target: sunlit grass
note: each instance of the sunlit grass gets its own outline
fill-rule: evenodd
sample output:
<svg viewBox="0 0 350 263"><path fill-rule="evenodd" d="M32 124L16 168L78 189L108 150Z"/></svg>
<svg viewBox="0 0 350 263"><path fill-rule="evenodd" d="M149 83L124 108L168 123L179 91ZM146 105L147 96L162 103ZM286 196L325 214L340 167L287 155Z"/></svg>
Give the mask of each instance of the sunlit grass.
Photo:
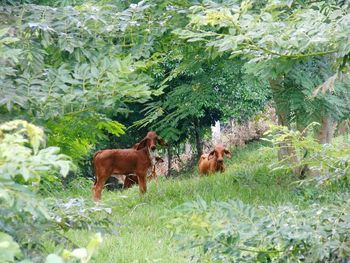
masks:
<svg viewBox="0 0 350 263"><path fill-rule="evenodd" d="M246 203L261 205L276 205L290 203L298 204L301 200L295 190L295 185L291 184L292 180L291 176L272 173L268 166L276 156L274 152L261 150L261 144L255 143L245 147L234 149L232 160L226 160L226 172L222 174L217 174L207 177L199 177L196 171L189 173L184 176L171 179L159 178L158 183L154 182L148 183L148 191L146 195L140 196L137 186L124 191L103 191L101 204L112 208L111 219L113 223L112 229L116 230L114 234L105 234L103 244L100 248L96 258L96 262L189 262L185 254L176 248L176 244L166 226L172 217L172 209L181 204L201 198L207 201L224 201L230 199L239 199ZM91 201L91 189L92 183L84 180L77 180L65 193L64 198L81 197ZM86 246L90 232L84 231L70 230L67 236L80 246Z"/></svg>

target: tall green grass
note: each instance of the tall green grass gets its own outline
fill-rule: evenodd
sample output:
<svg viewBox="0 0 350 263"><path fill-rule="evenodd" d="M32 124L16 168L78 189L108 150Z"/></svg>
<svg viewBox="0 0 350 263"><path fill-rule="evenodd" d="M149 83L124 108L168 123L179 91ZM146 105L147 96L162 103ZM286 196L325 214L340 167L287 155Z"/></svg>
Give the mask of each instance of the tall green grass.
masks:
<svg viewBox="0 0 350 263"><path fill-rule="evenodd" d="M172 217L172 209L181 204L201 198L207 201L223 201L231 199L239 199L246 203L261 205L277 205L289 203L300 204L304 202L290 176L285 174L271 173L268 166L275 158L276 152L261 150L261 143L255 143L242 148L233 149L233 158L226 161L226 171L221 174L216 174L206 177L200 177L196 171L171 179L159 178L158 184L154 181L148 184L148 192L143 196L139 195L138 186L124 191L104 191L102 195L102 204L112 208L111 220L114 222L110 234L104 234L104 241L96 258L96 262L186 262L190 261L183 252L176 249L176 243L166 226ZM60 198L84 197L90 201L92 181L76 180L69 189L59 194ZM67 236L80 246L85 246L88 242L89 231L70 230ZM112 235L112 229L118 233ZM50 245L47 252L51 252Z"/></svg>

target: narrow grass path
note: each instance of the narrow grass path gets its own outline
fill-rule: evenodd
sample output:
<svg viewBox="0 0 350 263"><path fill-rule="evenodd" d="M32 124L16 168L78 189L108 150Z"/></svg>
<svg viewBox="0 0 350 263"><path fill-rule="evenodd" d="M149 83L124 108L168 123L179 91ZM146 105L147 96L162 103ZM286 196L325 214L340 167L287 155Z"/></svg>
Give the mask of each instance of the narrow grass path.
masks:
<svg viewBox="0 0 350 263"><path fill-rule="evenodd" d="M157 185L154 181L148 185L149 189L145 196L140 196L137 187L124 191L114 192L104 191L102 197L104 205L112 208L111 220L116 224L112 227L118 234L108 234L104 236L104 240L97 256L97 262L188 262L189 260L184 253L176 249L176 244L166 226L172 217L172 209L181 204L201 198L207 201L224 201L230 199L239 199L246 203L254 204L275 205L287 203L297 203L298 199L289 180L270 173L268 165L275 157L274 153L261 151L259 142L234 151L232 160L226 160L227 171L222 174L217 174L207 177L200 177L196 174L186 174L181 177L167 180L161 178ZM89 232L72 230L67 235L78 244L85 247L88 242ZM87 199L91 198L90 187L66 193L70 196L83 196Z"/></svg>

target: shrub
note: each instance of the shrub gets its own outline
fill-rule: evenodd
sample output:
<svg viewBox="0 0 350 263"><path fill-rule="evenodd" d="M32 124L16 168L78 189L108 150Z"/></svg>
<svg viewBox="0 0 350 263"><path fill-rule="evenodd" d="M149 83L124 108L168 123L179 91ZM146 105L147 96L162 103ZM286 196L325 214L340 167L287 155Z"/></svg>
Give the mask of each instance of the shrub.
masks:
<svg viewBox="0 0 350 263"><path fill-rule="evenodd" d="M199 247L201 251L196 259L201 263L206 257L215 262L322 262L339 262L343 259L348 259L350 251L350 203L347 195L347 200L341 203L327 206L313 205L309 208L304 210L294 206L268 207L255 207L246 205L239 201L213 202L209 205L202 200L190 203L186 203L176 209L177 217L171 222L170 227L174 232L176 237L180 240L181 248L186 249Z"/></svg>
<svg viewBox="0 0 350 263"><path fill-rule="evenodd" d="M42 231L38 225L49 220L50 216L44 206L35 196L35 192L39 189L40 181L44 178L56 179L58 175L66 176L70 168L70 162L67 157L59 153L59 148L55 147L41 148L45 144L44 131L40 128L21 120L8 122L0 125L0 211L0 232L10 235L15 240L12 242L18 242L21 248L28 251L37 248L38 244L33 240L36 232Z"/></svg>
<svg viewBox="0 0 350 263"><path fill-rule="evenodd" d="M319 124L315 123L311 123L303 132L288 129L287 127L281 126L272 126L268 132L266 133L267 137L265 140L271 142L273 148L279 148L282 142L288 141L290 144L286 146L288 147L292 144L293 150L294 160L298 160L295 162L289 162L285 159L291 156L287 156L286 158L272 164L271 167L274 170L283 170L291 173L295 168L299 168L301 172L307 168L313 176L306 179L304 182L317 182L318 185L322 185L334 182L344 182L348 185L350 178L350 172L349 168L350 160L350 148L348 144L341 144L337 143L327 144L320 144L311 134L313 128Z"/></svg>
<svg viewBox="0 0 350 263"><path fill-rule="evenodd" d="M52 240L57 244L67 244L72 245L68 239L63 235L64 231L70 228L97 229L102 230L109 222L103 214L110 213L110 209L101 207L88 206L82 201L70 200L67 204L57 200L47 200L39 199L36 193L40 188L40 183L44 180L55 181L61 176L65 177L72 166L70 161L65 155L59 154L59 148L55 147L43 148L45 141L44 133L42 129L22 120L8 122L0 125L0 261L11 262L17 259L29 258L33 260L42 262L44 258L42 241L46 239ZM84 251L83 255L79 253L82 262L88 262L93 252ZM100 212L98 217L93 215L96 211ZM50 256L52 261L55 256Z"/></svg>
<svg viewBox="0 0 350 263"><path fill-rule="evenodd" d="M51 254L47 256L45 263L64 263L64 260L71 262L76 262L76 260L80 260L81 263L88 263L97 249L100 244L101 244L103 240L101 234L97 233L91 239L89 243L86 248L79 248L75 249L72 251L64 250L62 253L62 257L61 257L56 254Z"/></svg>

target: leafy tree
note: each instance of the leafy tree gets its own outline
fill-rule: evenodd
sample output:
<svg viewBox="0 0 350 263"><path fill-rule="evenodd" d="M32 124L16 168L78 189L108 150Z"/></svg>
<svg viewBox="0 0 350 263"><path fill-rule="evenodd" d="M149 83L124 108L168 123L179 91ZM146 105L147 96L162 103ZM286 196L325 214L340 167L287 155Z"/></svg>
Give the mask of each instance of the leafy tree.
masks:
<svg viewBox="0 0 350 263"><path fill-rule="evenodd" d="M208 49L213 49L218 53L229 52L232 57L243 57L247 62L245 66L247 72L265 80L269 82L279 124L290 127L295 124L296 128L302 131L310 121L318 121L321 125L316 133L319 142L326 143L332 140L335 122L348 118L350 114L349 99L349 47L348 43L349 17L349 5L340 1L277 1L271 1L235 1L227 3L220 3L208 2L192 7L191 20L185 29L178 29L176 34L190 42L197 42L204 43ZM288 140L280 143L280 150L278 155L280 160L287 159L294 162L295 150Z"/></svg>
<svg viewBox="0 0 350 263"><path fill-rule="evenodd" d="M73 154L75 159L79 151L85 154L102 134L101 126L116 127L108 131L115 135L122 134L121 125L109 119L119 120L130 111L127 106L147 101L153 95L160 95L162 86L152 86L152 80L145 71L158 60L157 54L153 56L155 46L161 46L159 39L174 29L173 20L178 25L183 17L182 8L189 5L187 1L181 1L174 5L167 1L116 2L97 1L84 4L78 1L72 1L73 6L65 6L69 1L58 2L54 1L27 1L35 4L29 5L17 5L13 3L5 5L1 18L7 25L0 37L6 45L1 44L1 66L0 111L3 112L6 120L19 115L42 124L49 127L49 143L60 145L65 152L70 142L74 149L67 150L66 154ZM70 125L71 132L61 127L55 127L66 123L76 123L83 120L88 120L91 133L90 139L87 132L81 139L82 132L73 130L84 125ZM83 143L78 147L77 139ZM95 119L98 125L92 125ZM106 125L100 125L104 121Z"/></svg>
<svg viewBox="0 0 350 263"><path fill-rule="evenodd" d="M200 155L202 150L201 139L206 131L218 120L226 120L230 118L235 118L241 121L248 119L263 108L269 97L269 93L266 83L259 82L256 78L243 73L243 62L238 60L230 60L224 57L211 60L199 54L205 50L191 47L184 47L180 40L178 51L170 51L158 67L153 68L153 73L160 82L166 80L167 86L164 90L164 94L149 104L145 111L147 117L136 124L141 125L152 125L171 144L177 144L186 140L195 141L198 155Z"/></svg>
<svg viewBox="0 0 350 263"><path fill-rule="evenodd" d="M148 98L151 93L148 88L149 78L145 75L138 72L138 65L129 57L121 58L117 48L113 44L113 38L104 39L107 34L113 34L105 26L106 20L110 18L112 14L106 15L101 11L99 17L91 17L95 11L93 7L81 6L82 10L65 8L54 9L40 6L13 7L7 15L16 17L21 13L21 25L16 20L7 33L15 32L17 39L15 47L21 50L20 56L13 66L12 76L5 73L2 84L2 105L6 105L8 111L14 108L25 109L29 115L38 118L50 118L63 115L68 112L91 111L110 111L111 105L115 111L123 105L123 101L135 99L140 100ZM15 85L15 90L11 89Z"/></svg>
<svg viewBox="0 0 350 263"><path fill-rule="evenodd" d="M288 109L289 113L287 123L296 123L299 131L303 130L312 122L319 122L324 126L323 121L332 120L330 124L340 121L350 115L350 91L349 87L350 83L349 79L346 77L334 84L337 87L328 92L318 92L315 87L321 88L328 79L332 77L333 71L331 67L331 59L325 58L314 58L299 62L292 68L281 82L283 89L280 95L280 99L288 103L283 108ZM324 130L320 129L317 138L324 142L329 142L333 136L333 129L329 129L330 132L326 135L319 134Z"/></svg>
<svg viewBox="0 0 350 263"><path fill-rule="evenodd" d="M180 36L190 41L203 41L208 48L214 48L219 52L230 52L232 56L242 56L248 60L246 65L247 71L265 79L269 80L280 122L284 125L290 125L290 115L302 113L287 107L280 95L287 92L294 93L294 97L300 97L290 86L302 88L304 102L308 99L305 95L311 91L303 91L310 88L310 82L312 78L316 79L314 89L322 84L324 90L333 89L334 85L343 85L343 80L348 77L343 73L348 70L348 55L350 51L347 40L349 25L348 5L336 2L328 4L323 1L269 1L265 2L257 1L240 1L221 4L210 2L192 7L191 19L187 29L176 31ZM334 63L338 70L329 70L328 74L320 73L311 69L314 73L312 77L305 74L296 79L295 68L302 64L304 68L308 65L317 64L318 59L323 60L328 68ZM324 129L329 129L329 110L321 105L323 116L318 121L323 124L320 133L320 141L329 141L321 137ZM333 94L324 98L329 104L343 97L343 104L349 102L344 99L343 94ZM337 107L339 103L332 103L333 108L339 113L341 109ZM296 82L292 83L286 83L285 78L289 76L289 82L293 77ZM293 120L302 120L300 116ZM341 112L348 115L349 111Z"/></svg>
<svg viewBox="0 0 350 263"><path fill-rule="evenodd" d="M150 5L140 3L124 10L119 10L117 6L102 4L52 8L48 6L32 5L8 5L1 15L3 21L8 21L7 27L2 30L0 36L0 73L0 110L3 114L2 118L8 120L18 115L49 127L49 143L61 146L63 150L77 161L87 154L97 139L107 138L103 134L103 129L117 136L123 133L124 126L107 118L124 113L127 109L126 103L135 102L145 102L153 92L150 87L152 81L143 71L144 65L135 60L146 54L146 45L137 44L143 35L136 39L133 34L138 25L145 17L144 12L150 9ZM146 27L139 32L147 33ZM132 55L126 56L126 49ZM84 131L79 130L84 126ZM64 127L66 123L69 127Z"/></svg>
<svg viewBox="0 0 350 263"><path fill-rule="evenodd" d="M193 95L189 86L198 86L199 80L212 71L218 72L217 68L225 66L214 61L209 67L204 65L209 62L202 58L195 60L193 71L189 62L193 53L198 57L201 50L183 47L186 43L176 40L171 30L186 25L185 15L191 3L183 0L175 5L163 1L149 3L144 1L129 6L111 5L97 2L92 5L88 4L54 8L41 5L7 6L7 11L3 15L9 22L8 30L4 32L5 39L14 38L5 48L19 52L13 61L5 61L3 66L12 70L3 72L1 94L3 98L0 105L2 112L8 111L14 115L21 114L30 119L44 121L49 129L49 142L60 146L64 152L74 157L75 162L79 160L79 151L82 157L90 151L91 145L96 143L96 138L102 139L101 122L106 122L105 126L115 128L108 131L115 135L123 134L122 126L110 121L107 117L117 120L129 112L128 106L147 101L151 95L160 95L165 83L161 78L168 74L173 78L168 87L182 87L178 89L168 88L164 91L170 94L164 108L174 116L171 126L175 129L165 131L163 135L172 141L185 138L188 131L185 127L197 126L195 137L199 140L202 125L207 127L221 116L223 111L228 113L228 103L223 101L217 104L212 98L217 97L215 92L229 94L229 89L224 90L223 79L214 84L215 78L202 80L207 83ZM200 102L188 111L172 110L171 99L181 104L181 97L193 96L198 101L198 95L202 96ZM68 125L84 121L88 122L91 136L76 129L87 124ZM173 63L169 60L175 61L174 68L158 67L156 62ZM178 51L162 59L175 45ZM182 51L188 52L180 61L176 62ZM221 103L225 111L216 110ZM59 127L66 123L70 129ZM156 79L154 86L149 75ZM153 72L158 70L164 71L158 75ZM171 120L164 118L163 124Z"/></svg>

